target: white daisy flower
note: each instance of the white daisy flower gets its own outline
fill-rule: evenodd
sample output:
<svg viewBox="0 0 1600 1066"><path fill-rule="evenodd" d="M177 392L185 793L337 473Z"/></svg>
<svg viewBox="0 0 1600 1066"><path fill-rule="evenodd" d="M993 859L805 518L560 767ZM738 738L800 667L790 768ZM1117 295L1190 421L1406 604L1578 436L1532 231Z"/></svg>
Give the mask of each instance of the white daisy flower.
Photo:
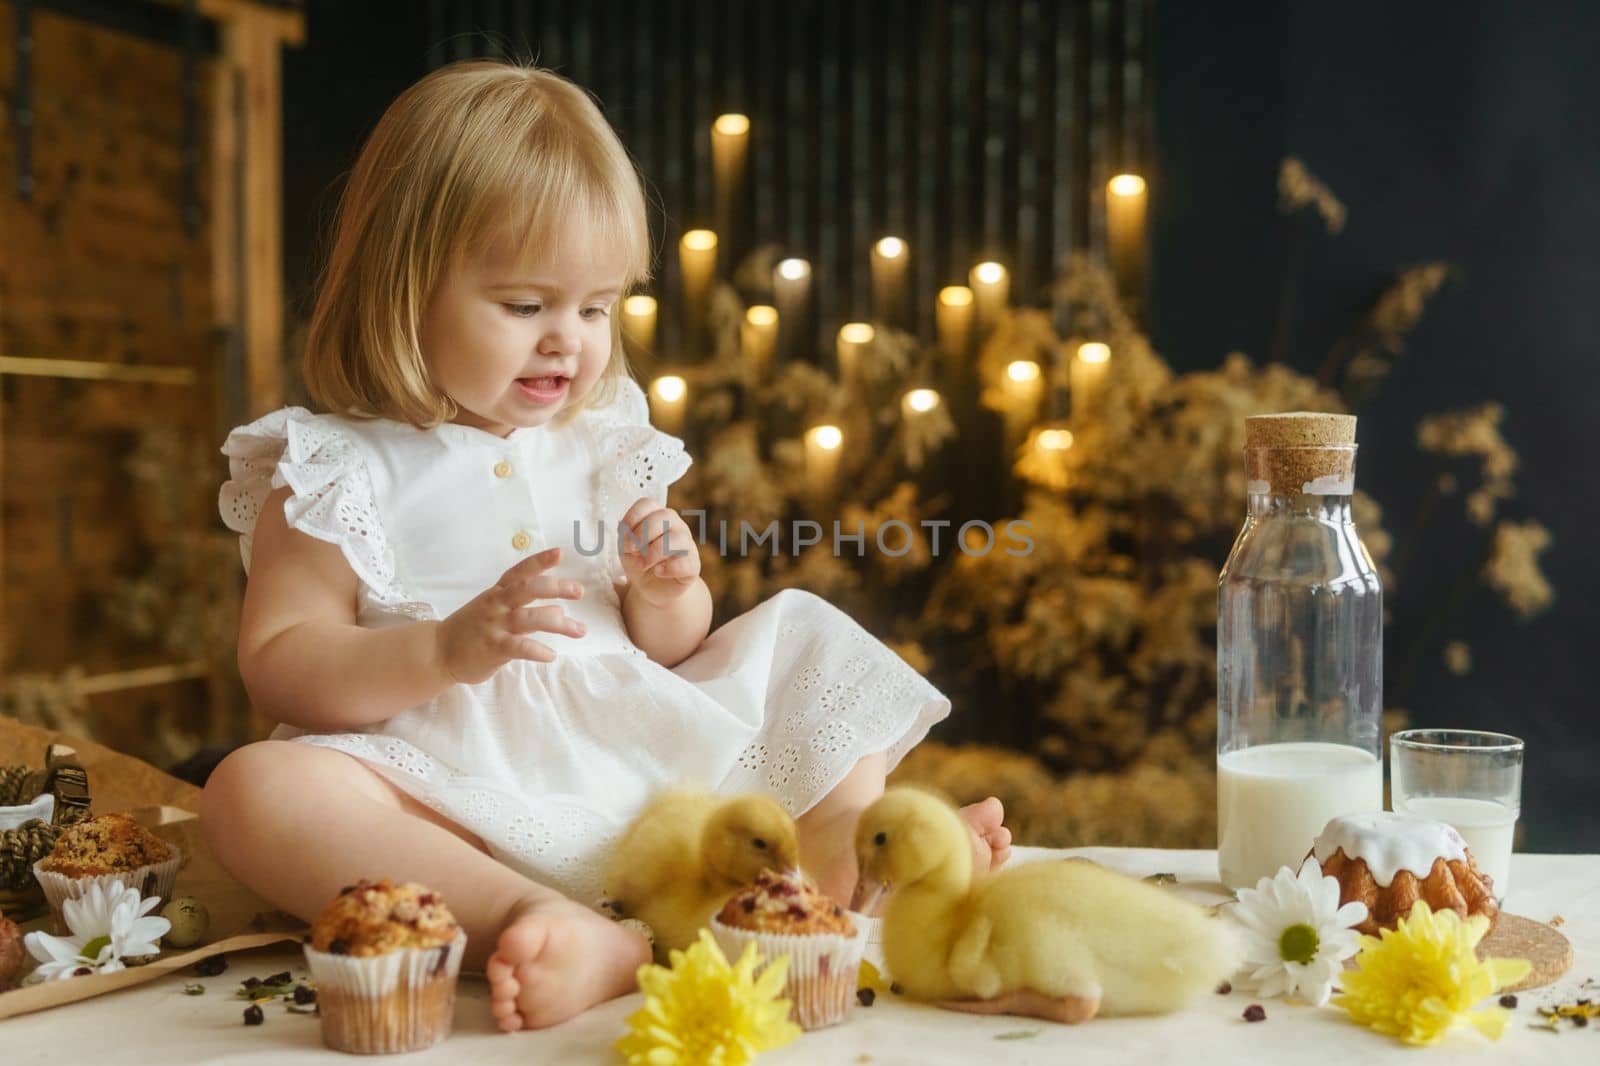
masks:
<svg viewBox="0 0 1600 1066"><path fill-rule="evenodd" d="M1237 904L1227 909L1244 931L1244 961L1235 982L1264 996L1290 995L1318 1006L1326 1004L1343 963L1360 949L1360 935L1351 927L1365 920L1368 908L1357 900L1340 907L1338 879L1323 875L1317 863L1307 860L1297 873L1283 866L1274 877L1262 877L1254 889L1240 889Z"/></svg>
<svg viewBox="0 0 1600 1066"><path fill-rule="evenodd" d="M160 938L171 929L168 918L148 916L161 902L157 895L142 899L137 890L114 880L107 884L95 883L82 897L65 901L62 915L71 935L63 937L37 932L29 933L23 940L28 950L40 963L31 978L37 981L68 978L86 973L113 972L125 968L124 959L158 954Z"/></svg>

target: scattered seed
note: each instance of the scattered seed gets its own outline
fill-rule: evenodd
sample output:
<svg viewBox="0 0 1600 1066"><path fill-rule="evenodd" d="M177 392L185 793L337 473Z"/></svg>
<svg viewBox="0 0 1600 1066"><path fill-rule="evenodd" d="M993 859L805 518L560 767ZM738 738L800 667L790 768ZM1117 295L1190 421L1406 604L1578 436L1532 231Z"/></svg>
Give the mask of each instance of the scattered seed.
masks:
<svg viewBox="0 0 1600 1066"><path fill-rule="evenodd" d="M284 971L270 976L263 981L264 984L289 984L292 980L292 974L288 971Z"/></svg>
<svg viewBox="0 0 1600 1066"><path fill-rule="evenodd" d="M903 995L903 989L899 982L892 982L890 985L890 990L893 995Z"/></svg>
<svg viewBox="0 0 1600 1066"><path fill-rule="evenodd" d="M293 996L294 1003L301 1006L312 1004L317 1001L317 994L315 990L303 984L301 984L294 989Z"/></svg>
<svg viewBox="0 0 1600 1066"><path fill-rule="evenodd" d="M1517 1008L1519 1001L1517 996L1513 994L1507 994L1500 997L1499 1002L1500 1006L1509 1009L1513 1009Z"/></svg>
<svg viewBox="0 0 1600 1066"><path fill-rule="evenodd" d="M1229 981L1224 980L1215 989L1216 994L1221 995L1229 995L1233 991L1233 987Z"/></svg>
<svg viewBox="0 0 1600 1066"><path fill-rule="evenodd" d="M861 1006L866 1007L871 1007L875 1000L876 995L873 989L869 987L864 987L857 990L857 999Z"/></svg>
<svg viewBox="0 0 1600 1066"><path fill-rule="evenodd" d="M244 1024L249 1026L260 1025L264 1022L264 1013L259 1005L254 1004L244 1009L243 1016Z"/></svg>
<svg viewBox="0 0 1600 1066"><path fill-rule="evenodd" d="M1562 915L1557 915L1552 917L1552 918L1548 924L1553 927L1558 928L1564 925L1566 920Z"/></svg>
<svg viewBox="0 0 1600 1066"><path fill-rule="evenodd" d="M1245 1021L1253 1023L1266 1020L1266 1013L1264 1007L1258 1004L1252 1004L1245 1009L1242 1016Z"/></svg>
<svg viewBox="0 0 1600 1066"><path fill-rule="evenodd" d="M254 989L263 983L259 978L253 976L245 979L242 984L245 989Z"/></svg>
<svg viewBox="0 0 1600 1066"><path fill-rule="evenodd" d="M183 989L184 995L195 996L202 995L205 990L204 986L199 984L184 984Z"/></svg>
<svg viewBox="0 0 1600 1066"><path fill-rule="evenodd" d="M1589 1023L1589 1018L1585 1015L1579 1014L1572 1017L1573 1024L1578 1027L1586 1027Z"/></svg>

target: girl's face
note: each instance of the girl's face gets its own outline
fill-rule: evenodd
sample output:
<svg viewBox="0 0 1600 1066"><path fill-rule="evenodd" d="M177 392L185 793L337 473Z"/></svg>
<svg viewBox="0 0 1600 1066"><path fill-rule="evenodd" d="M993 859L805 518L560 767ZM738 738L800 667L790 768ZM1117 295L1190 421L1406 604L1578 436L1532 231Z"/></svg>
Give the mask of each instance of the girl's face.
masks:
<svg viewBox="0 0 1600 1066"><path fill-rule="evenodd" d="M620 299L623 273L616 265L597 261L592 243L580 239L561 242L565 255L518 262L503 244L492 245L482 256L469 256L438 285L425 310L421 326L422 351L432 382L460 407L454 421L504 437L514 429L547 424L561 409L578 403L594 385L611 357L613 326L611 318Z"/></svg>

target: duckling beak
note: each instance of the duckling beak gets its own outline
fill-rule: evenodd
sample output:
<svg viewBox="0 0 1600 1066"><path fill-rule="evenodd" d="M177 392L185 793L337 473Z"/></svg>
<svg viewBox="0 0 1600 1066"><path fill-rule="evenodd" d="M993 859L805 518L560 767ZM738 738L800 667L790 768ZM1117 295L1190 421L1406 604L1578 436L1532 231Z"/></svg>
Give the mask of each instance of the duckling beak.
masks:
<svg viewBox="0 0 1600 1066"><path fill-rule="evenodd" d="M851 911L869 916L876 916L879 912L884 899L891 887L888 882L872 879L863 872L859 878L853 893L849 907Z"/></svg>

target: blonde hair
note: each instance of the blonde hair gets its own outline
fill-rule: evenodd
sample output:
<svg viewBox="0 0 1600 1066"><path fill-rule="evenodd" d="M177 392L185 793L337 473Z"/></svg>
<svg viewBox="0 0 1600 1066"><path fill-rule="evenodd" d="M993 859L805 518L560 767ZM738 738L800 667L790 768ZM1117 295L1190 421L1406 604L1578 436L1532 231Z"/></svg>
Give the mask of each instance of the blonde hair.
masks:
<svg viewBox="0 0 1600 1066"><path fill-rule="evenodd" d="M616 251L625 270L624 293L648 278L651 258L644 192L637 169L588 93L559 75L529 66L482 60L454 63L419 80L390 105L363 146L340 200L330 252L309 324L303 374L311 400L330 412L393 418L427 429L456 416L457 405L430 382L420 343L422 315L435 288L463 258L508 235L519 258L541 241L552 241L575 219L587 224L597 246ZM612 400L619 378L630 376L619 333L620 315L612 315L613 354L601 379L571 412Z"/></svg>

